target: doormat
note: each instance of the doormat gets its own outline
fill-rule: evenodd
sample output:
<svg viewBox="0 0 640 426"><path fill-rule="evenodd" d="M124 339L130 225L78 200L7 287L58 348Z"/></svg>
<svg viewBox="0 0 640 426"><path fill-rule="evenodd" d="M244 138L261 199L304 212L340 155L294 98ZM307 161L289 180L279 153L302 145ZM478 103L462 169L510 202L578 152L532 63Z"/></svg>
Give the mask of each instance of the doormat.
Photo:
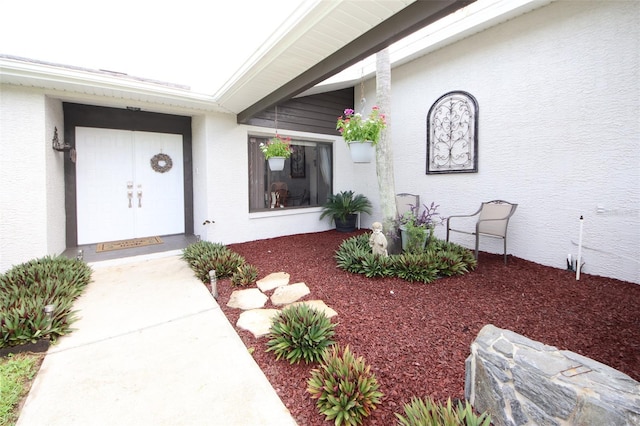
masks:
<svg viewBox="0 0 640 426"><path fill-rule="evenodd" d="M155 236L157 237L150 237L130 239L126 240L116 241L101 243L97 244L96 253L108 251L118 250L122 249L135 248L146 246L159 244L163 244L162 238Z"/></svg>

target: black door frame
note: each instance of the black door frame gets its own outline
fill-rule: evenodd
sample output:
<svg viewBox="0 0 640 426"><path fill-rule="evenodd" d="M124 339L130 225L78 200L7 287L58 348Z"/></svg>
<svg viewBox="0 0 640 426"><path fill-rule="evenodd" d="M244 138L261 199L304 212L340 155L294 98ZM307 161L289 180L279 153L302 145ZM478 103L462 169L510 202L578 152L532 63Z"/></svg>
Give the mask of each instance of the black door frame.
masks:
<svg viewBox="0 0 640 426"><path fill-rule="evenodd" d="M77 229L76 172L74 151L75 147L75 127L89 127L176 134L182 135L183 139L184 201L184 224L185 234L190 235L194 233L193 212L193 186L191 117L148 112L131 109L122 109L70 103L63 103L65 133L64 141L72 147L69 155L65 155L64 167L65 179L66 240L67 248L77 247Z"/></svg>

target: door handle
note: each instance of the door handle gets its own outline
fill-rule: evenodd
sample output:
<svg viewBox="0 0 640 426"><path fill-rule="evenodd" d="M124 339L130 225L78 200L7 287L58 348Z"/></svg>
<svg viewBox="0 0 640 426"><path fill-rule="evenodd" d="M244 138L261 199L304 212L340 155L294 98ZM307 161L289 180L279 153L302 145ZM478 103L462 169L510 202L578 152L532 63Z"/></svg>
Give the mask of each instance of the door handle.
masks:
<svg viewBox="0 0 640 426"><path fill-rule="evenodd" d="M133 182L129 181L128 183L127 181L127 188L128 204L128 208L132 208L133 189Z"/></svg>
<svg viewBox="0 0 640 426"><path fill-rule="evenodd" d="M138 199L138 208L141 208L142 206L142 195L143 193L141 188L143 187L140 185L138 185L137 195Z"/></svg>

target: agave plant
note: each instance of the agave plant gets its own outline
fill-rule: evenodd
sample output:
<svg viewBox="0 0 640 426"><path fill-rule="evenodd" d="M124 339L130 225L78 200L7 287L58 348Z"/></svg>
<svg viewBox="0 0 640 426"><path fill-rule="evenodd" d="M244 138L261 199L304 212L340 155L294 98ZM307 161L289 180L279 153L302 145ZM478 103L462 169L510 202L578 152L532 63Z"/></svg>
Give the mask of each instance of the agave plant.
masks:
<svg viewBox="0 0 640 426"><path fill-rule="evenodd" d="M311 375L307 382L307 392L311 394L311 398L316 400L316 406L321 414L325 415L326 420L333 420L336 426L345 425L353 426L362 424L364 419L369 416L376 407L382 401L383 393L379 391L379 385L376 377L362 356L357 357L350 351L349 346L342 348L336 345L324 351L319 367L312 370Z"/></svg>
<svg viewBox="0 0 640 426"><path fill-rule="evenodd" d="M335 343L332 339L335 333L336 324L332 322L324 313L310 307L305 304L288 306L273 318L267 352L275 352L277 360L281 358L287 359L291 364L298 363L303 360L307 363L317 362L321 359L325 350Z"/></svg>

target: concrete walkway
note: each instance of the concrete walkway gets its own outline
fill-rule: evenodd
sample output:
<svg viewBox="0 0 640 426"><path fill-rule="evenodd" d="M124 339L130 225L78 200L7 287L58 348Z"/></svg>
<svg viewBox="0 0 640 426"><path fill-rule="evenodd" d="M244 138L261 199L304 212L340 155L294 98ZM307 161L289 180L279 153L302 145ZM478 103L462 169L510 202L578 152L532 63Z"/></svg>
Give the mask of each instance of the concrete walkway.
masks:
<svg viewBox="0 0 640 426"><path fill-rule="evenodd" d="M17 426L172 425L296 425L294 420L204 285L196 279L192 271L175 251L155 255L94 263L92 281L74 306L80 319L72 325L76 330L49 349L19 418Z"/></svg>

